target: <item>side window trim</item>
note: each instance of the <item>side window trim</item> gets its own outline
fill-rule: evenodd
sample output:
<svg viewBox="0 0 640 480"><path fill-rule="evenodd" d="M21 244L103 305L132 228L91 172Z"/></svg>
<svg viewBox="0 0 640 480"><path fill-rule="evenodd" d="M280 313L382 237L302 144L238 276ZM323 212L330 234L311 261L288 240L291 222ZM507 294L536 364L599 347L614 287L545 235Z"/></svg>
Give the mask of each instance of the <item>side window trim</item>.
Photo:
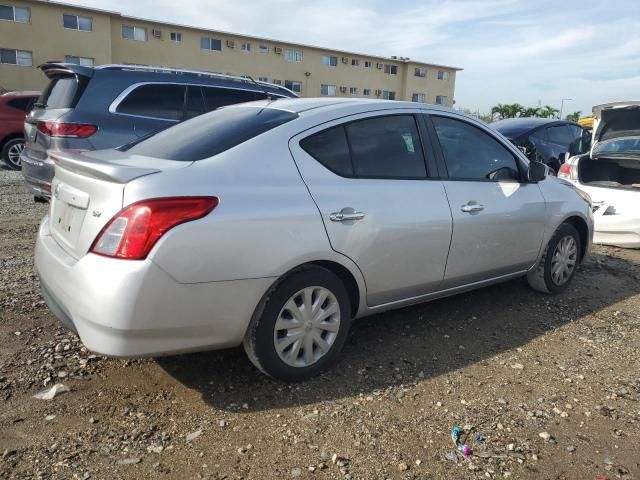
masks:
<svg viewBox="0 0 640 480"><path fill-rule="evenodd" d="M421 123L420 114L413 110L408 112L383 110L381 111L363 112L363 114L350 115L330 122L328 126L318 126L312 129L311 133L302 132L296 136L296 145L303 151L310 156L300 144L304 139L323 131L338 127L342 129L344 133L349 151L350 160L353 171L355 172L351 142L347 133L346 126L351 123L371 119L382 117L397 116L411 116L415 123L423 159L425 170L425 177L400 177L366 176L355 175L349 176L338 173L324 165L318 160L314 158L322 167L340 177L355 180L385 180L432 180L438 178L429 174L432 171L429 159L432 153L425 145L424 129Z"/></svg>
<svg viewBox="0 0 640 480"><path fill-rule="evenodd" d="M519 176L519 180L512 180L512 182L523 183L527 183L525 167L518 154L516 154L511 146L504 143L498 138L494 136L491 132L471 123L462 117L451 115L437 113L427 113L429 126L432 130L435 137L438 153L438 158L441 159L441 163L446 175L445 179L451 181L463 181L474 182L497 183L502 180L498 180L479 178L463 178L453 177L449 175L443 150L433 122L433 117L439 117L446 118L462 122L488 135L508 152L511 154L518 169Z"/></svg>

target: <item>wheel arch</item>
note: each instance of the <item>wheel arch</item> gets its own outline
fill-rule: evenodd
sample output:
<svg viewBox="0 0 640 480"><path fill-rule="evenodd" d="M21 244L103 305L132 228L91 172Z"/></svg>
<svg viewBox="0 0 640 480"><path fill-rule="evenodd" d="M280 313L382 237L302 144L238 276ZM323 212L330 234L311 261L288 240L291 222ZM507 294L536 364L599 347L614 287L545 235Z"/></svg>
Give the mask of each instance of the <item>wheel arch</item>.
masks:
<svg viewBox="0 0 640 480"><path fill-rule="evenodd" d="M589 229L586 221L580 216L575 215L564 219L563 223L571 224L577 231L580 237L580 257L581 261L584 259L588 250L589 238Z"/></svg>
<svg viewBox="0 0 640 480"><path fill-rule="evenodd" d="M21 133L13 133L6 136L0 140L0 150L2 150L6 144L6 143L10 141L10 140L23 138L24 140L24 135Z"/></svg>

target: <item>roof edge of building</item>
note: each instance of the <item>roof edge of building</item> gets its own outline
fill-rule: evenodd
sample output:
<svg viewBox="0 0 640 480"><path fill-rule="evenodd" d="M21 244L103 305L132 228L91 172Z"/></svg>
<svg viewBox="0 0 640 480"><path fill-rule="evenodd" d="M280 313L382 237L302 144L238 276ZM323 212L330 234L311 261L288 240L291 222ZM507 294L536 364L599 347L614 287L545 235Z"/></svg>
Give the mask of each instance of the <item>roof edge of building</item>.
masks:
<svg viewBox="0 0 640 480"><path fill-rule="evenodd" d="M97 12L135 21L140 21L172 27L184 28L204 32L243 37L248 39L262 41L306 48L311 48L317 50L325 50L332 52L353 56L367 57L389 61L404 63L411 63L428 66L444 68L456 71L462 71L463 68L410 59L393 58L389 56L367 54L302 43L287 41L235 32L213 29L164 21L148 18L138 17L111 10L107 10L80 5L72 4L55 0L29 0L29 1L46 5L53 5L72 8L90 12Z"/></svg>

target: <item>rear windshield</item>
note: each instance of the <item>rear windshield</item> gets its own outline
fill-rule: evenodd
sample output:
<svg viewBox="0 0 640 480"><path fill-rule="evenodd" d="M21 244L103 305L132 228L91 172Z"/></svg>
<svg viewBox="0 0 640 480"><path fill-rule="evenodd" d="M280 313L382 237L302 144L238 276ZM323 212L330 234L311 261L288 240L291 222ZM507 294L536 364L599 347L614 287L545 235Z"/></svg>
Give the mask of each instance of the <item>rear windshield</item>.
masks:
<svg viewBox="0 0 640 480"><path fill-rule="evenodd" d="M65 76L63 77L56 77L52 79L47 87L43 92L38 100L36 107L57 109L55 108L74 108L84 88L86 81L83 77L81 80L73 76Z"/></svg>
<svg viewBox="0 0 640 480"><path fill-rule="evenodd" d="M214 156L278 126L288 122L298 117L296 113L270 108L243 107L239 108L232 107L219 109L173 126L141 142L124 146L119 149L134 154L178 161L195 161Z"/></svg>

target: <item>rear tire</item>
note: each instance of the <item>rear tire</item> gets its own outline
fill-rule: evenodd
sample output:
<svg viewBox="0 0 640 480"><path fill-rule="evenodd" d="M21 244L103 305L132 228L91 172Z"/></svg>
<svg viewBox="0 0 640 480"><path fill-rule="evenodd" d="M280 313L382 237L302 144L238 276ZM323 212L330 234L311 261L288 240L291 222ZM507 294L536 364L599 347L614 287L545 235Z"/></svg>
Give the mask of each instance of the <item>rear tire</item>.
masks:
<svg viewBox="0 0 640 480"><path fill-rule="evenodd" d="M580 262L581 247L579 234L573 226L567 223L563 223L558 228L547 245L540 261L527 275L527 280L532 289L549 294L559 294L567 288L574 276Z"/></svg>
<svg viewBox="0 0 640 480"><path fill-rule="evenodd" d="M274 286L257 307L244 339L243 345L248 357L257 368L270 377L280 380L291 382L301 381L315 375L335 362L348 334L351 318L350 302L346 288L340 279L331 271L317 266L309 266L295 271Z"/></svg>
<svg viewBox="0 0 640 480"><path fill-rule="evenodd" d="M7 141L4 145L0 154L2 159L9 169L14 170L21 170L21 164L20 155L25 147L25 142L23 138L15 138Z"/></svg>

